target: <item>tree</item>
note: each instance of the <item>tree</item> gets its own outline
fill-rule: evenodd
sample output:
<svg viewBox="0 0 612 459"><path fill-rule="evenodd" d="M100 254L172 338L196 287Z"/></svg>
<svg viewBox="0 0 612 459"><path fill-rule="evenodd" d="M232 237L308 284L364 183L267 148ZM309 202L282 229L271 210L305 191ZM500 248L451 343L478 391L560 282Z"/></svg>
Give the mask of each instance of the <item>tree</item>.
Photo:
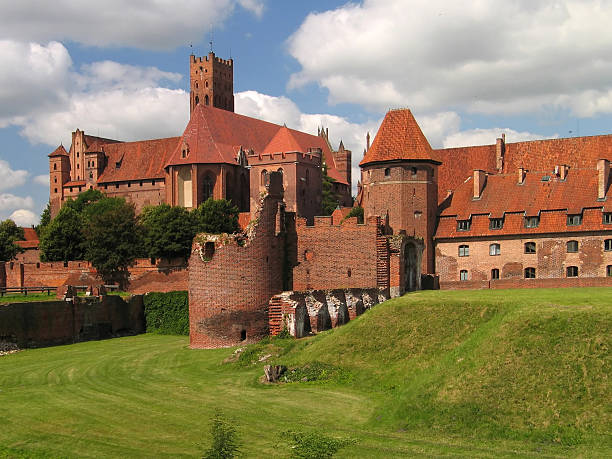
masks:
<svg viewBox="0 0 612 459"><path fill-rule="evenodd" d="M86 221L83 229L84 241L84 254L87 261L91 262L105 282L118 282L122 288L127 283L128 268L139 254L141 247L141 229L137 223L134 206L120 199L121 205L114 203L102 212L94 212L90 219ZM107 206L106 202L102 207Z"/></svg>
<svg viewBox="0 0 612 459"><path fill-rule="evenodd" d="M188 212L185 208L166 204L155 206L146 207L140 215L139 220L143 228L143 236L144 250L147 256L154 258L172 258L179 257L188 258L191 251L192 242L196 232L196 227L193 215Z"/></svg>
<svg viewBox="0 0 612 459"><path fill-rule="evenodd" d="M212 445L205 453L202 459L230 459L236 457L239 453L238 439L235 427L225 419L220 411L217 411L212 421L211 427Z"/></svg>
<svg viewBox="0 0 612 459"><path fill-rule="evenodd" d="M8 219L0 222L0 261L9 261L15 258L16 254L23 252L23 249L14 242L25 238L23 228L18 227L12 220Z"/></svg>
<svg viewBox="0 0 612 459"><path fill-rule="evenodd" d="M90 205L105 199L113 199L111 198L106 198L102 192L98 190L90 189L81 193L77 196L76 200L68 199L64 205L65 206L71 207L80 214Z"/></svg>
<svg viewBox="0 0 612 459"><path fill-rule="evenodd" d="M210 198L193 211L197 232L204 232L213 234L226 233L234 233L240 231L240 227L238 223L238 219L239 209L229 201L224 199L216 200Z"/></svg>
<svg viewBox="0 0 612 459"><path fill-rule="evenodd" d="M60 210L58 214L41 232L39 245L41 261L58 261L81 260L83 256L82 219L78 212L71 206L63 206Z"/></svg>
<svg viewBox="0 0 612 459"><path fill-rule="evenodd" d="M331 215L338 206L339 202L338 196L334 193L333 188L334 179L327 175L327 165L323 162L322 173L322 196L321 209L323 215Z"/></svg>
<svg viewBox="0 0 612 459"><path fill-rule="evenodd" d="M350 212L344 217L342 221L343 221L349 218L356 217L357 217L358 223L363 224L364 222L364 211L362 207L357 206L352 208Z"/></svg>
<svg viewBox="0 0 612 459"><path fill-rule="evenodd" d="M47 204L41 215L39 224L35 227L35 230L39 238L44 230L49 224L51 220L50 203L49 201Z"/></svg>

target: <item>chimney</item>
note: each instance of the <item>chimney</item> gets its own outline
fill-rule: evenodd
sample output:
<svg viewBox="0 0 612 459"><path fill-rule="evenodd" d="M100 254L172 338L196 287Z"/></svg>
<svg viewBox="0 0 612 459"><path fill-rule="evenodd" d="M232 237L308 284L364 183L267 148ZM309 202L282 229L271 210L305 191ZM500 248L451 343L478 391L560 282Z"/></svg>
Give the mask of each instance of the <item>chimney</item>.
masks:
<svg viewBox="0 0 612 459"><path fill-rule="evenodd" d="M609 160L605 159L599 159L597 163L598 177L598 200L605 200L609 184L610 166Z"/></svg>
<svg viewBox="0 0 612 459"><path fill-rule="evenodd" d="M473 199L480 199L486 182L486 175L485 171L481 170L474 170L473 181Z"/></svg>
<svg viewBox="0 0 612 459"><path fill-rule="evenodd" d="M560 180L564 180L566 179L569 168L569 166L567 165L559 165L555 166L555 173L559 178Z"/></svg>
<svg viewBox="0 0 612 459"><path fill-rule="evenodd" d="M497 171L501 173L503 169L504 162L505 148L505 133L502 133L500 138L497 139L496 144L496 165Z"/></svg>
<svg viewBox="0 0 612 459"><path fill-rule="evenodd" d="M525 179L526 174L526 170L522 167L519 167L518 172L518 184L523 184Z"/></svg>

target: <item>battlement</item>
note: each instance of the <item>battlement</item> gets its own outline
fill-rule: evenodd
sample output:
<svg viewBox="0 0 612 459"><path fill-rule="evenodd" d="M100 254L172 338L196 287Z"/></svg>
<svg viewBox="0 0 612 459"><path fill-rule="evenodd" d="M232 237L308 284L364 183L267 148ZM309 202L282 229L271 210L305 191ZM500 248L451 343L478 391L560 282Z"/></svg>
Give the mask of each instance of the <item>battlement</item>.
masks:
<svg viewBox="0 0 612 459"><path fill-rule="evenodd" d="M258 153L252 151L247 154L248 161L250 165L258 164L260 165L273 163L292 162L298 161L318 165L321 163L322 155L322 151L319 149L308 149L312 151L304 152L300 152L296 151L290 152Z"/></svg>
<svg viewBox="0 0 612 459"><path fill-rule="evenodd" d="M223 59L219 57L215 56L214 52L209 52L208 56L200 56L196 57L195 55L191 54L191 62L195 64L198 63L214 62L216 63L225 65L230 67L233 66L233 59Z"/></svg>
<svg viewBox="0 0 612 459"><path fill-rule="evenodd" d="M305 229L315 228L334 227L338 228L342 226L372 226L379 227L381 224L381 218L378 216L372 216L367 218L364 223L358 223L357 217L352 217L344 219L340 209L336 209L331 216L315 216L313 224L308 224L308 220L305 218L297 218L296 225L301 228L307 228Z"/></svg>

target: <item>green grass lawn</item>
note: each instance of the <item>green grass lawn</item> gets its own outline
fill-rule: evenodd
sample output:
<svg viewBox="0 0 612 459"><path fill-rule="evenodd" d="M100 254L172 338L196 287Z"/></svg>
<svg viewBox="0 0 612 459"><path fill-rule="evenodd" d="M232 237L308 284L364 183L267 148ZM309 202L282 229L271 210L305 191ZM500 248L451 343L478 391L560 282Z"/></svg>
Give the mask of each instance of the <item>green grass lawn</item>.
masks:
<svg viewBox="0 0 612 459"><path fill-rule="evenodd" d="M27 295L14 293L6 294L0 297L0 304L13 303L31 302L48 301L57 301L56 292L52 290L50 294L44 293L30 293Z"/></svg>
<svg viewBox="0 0 612 459"><path fill-rule="evenodd" d="M210 420L218 408L235 424L245 457L290 457L291 449L281 434L289 429L306 437L312 433L354 441L338 451L336 457L404 457L415 456L506 457L612 457L612 397L610 387L612 319L612 289L579 289L439 292L419 292L386 302L343 327L304 340L269 340L249 347L236 362L222 363L235 349L189 350L187 337L147 335L25 351L0 358L0 457L199 457L210 444ZM282 363L309 376L320 375L322 380L263 386L258 381L264 364L259 357L272 354L266 362Z"/></svg>

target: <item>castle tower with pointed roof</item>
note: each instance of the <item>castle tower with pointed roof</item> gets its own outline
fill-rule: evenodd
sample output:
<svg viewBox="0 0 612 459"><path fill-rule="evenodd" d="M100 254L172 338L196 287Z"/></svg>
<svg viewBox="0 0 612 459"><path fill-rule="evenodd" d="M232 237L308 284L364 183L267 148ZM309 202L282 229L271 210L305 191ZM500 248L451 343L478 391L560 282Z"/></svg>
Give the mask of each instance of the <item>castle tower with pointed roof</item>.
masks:
<svg viewBox="0 0 612 459"><path fill-rule="evenodd" d="M435 271L433 238L436 226L438 185L437 180L439 161L409 109L401 109L388 111L371 146L360 163L362 190L361 202L366 218L377 215L388 216L389 227L395 235L404 232L408 235L423 239L425 247L421 264L422 273L431 273ZM411 289L419 287L417 282Z"/></svg>
<svg viewBox="0 0 612 459"><path fill-rule="evenodd" d="M58 213L63 201L63 188L64 184L70 181L70 158L68 153L62 145L61 145L49 155L50 177L50 197L51 215L54 216Z"/></svg>
<svg viewBox="0 0 612 459"><path fill-rule="evenodd" d="M190 113L192 113L197 105L202 104L206 106L211 106L233 112L234 108L233 81L233 60L218 58L211 50L206 57L202 57L190 56Z"/></svg>

